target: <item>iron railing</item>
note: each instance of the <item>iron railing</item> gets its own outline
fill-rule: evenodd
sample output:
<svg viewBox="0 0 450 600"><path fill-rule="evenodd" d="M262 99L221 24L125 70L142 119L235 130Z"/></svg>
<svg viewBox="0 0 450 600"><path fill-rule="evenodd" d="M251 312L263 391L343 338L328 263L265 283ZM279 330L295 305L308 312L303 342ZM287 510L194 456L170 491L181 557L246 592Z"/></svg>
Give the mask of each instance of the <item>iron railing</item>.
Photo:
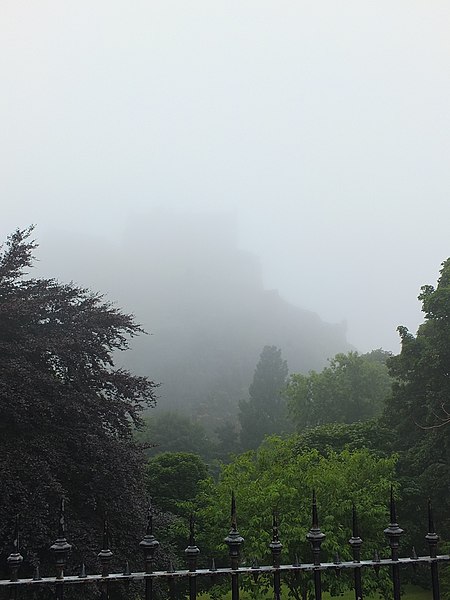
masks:
<svg viewBox="0 0 450 600"><path fill-rule="evenodd" d="M14 599L24 597L38 587L52 588L58 600L63 600L65 589L73 586L78 589L93 584L100 588L102 600L108 600L111 588L119 583L143 582L145 600L156 600L155 582L164 582L171 600L187 596L177 590L175 582L181 580L188 582L188 600L196 600L198 596L197 581L202 578L209 578L213 581L228 579L230 583L232 600L239 600L241 577L252 576L255 580L261 573L270 577L274 600L280 600L283 577L289 574L297 575L301 573L309 574L312 578L315 600L322 600L322 573L330 571L338 573L345 571L353 572L353 587L356 600L363 600L363 570L372 569L377 573L383 568L390 568L393 600L401 600L400 567L410 564L414 569L419 565L425 565L430 571L432 600L440 600L438 564L450 562L450 555L437 555L438 536L435 530L431 502L428 503L428 532L425 537L429 550L429 556L417 556L414 550L411 557L399 557L399 540L404 530L398 526L394 497L391 489L390 506L390 523L384 531L390 547L390 558L380 558L376 553L372 560L361 560L361 548L363 541L359 534L356 510L353 505L352 535L349 541L352 554L352 561L341 561L337 555L335 562L321 562L320 555L322 543L325 537L319 526L315 493L312 502L312 525L306 536L312 548L313 563L302 564L296 559L293 564L280 564L282 545L279 535L277 518L274 513L272 525L272 540L269 545L272 556L272 564L263 566L241 566L240 561L240 550L244 540L237 529L235 497L232 493L231 510L231 527L224 541L229 547L229 568L216 568L214 560L209 568L197 568L200 551L195 541L194 520L191 516L189 543L185 551L187 570L176 570L171 567L165 571L155 571L155 554L160 545L153 533L152 510L149 506L146 534L139 544L144 556L144 572L131 572L127 564L123 573L110 573L110 566L113 554L109 547L108 522L104 521L103 546L97 557L101 566L101 574L87 574L83 564L78 576L68 576L64 573L71 547L66 538L65 529L64 501L61 502L58 538L51 547L53 553L56 572L56 577L41 577L37 566L32 578L20 578L20 568L24 558L20 555L18 518L15 526L13 550L7 560L11 579L0 580L0 590L8 589L10 598Z"/></svg>

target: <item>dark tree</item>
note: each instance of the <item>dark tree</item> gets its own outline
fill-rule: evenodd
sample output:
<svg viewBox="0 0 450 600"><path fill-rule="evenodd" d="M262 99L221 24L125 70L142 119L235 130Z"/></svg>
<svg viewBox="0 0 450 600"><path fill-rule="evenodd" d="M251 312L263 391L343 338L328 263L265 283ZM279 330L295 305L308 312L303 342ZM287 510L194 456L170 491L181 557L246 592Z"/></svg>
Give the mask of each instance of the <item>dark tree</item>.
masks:
<svg viewBox="0 0 450 600"><path fill-rule="evenodd" d="M415 337L403 326L398 328L402 343L401 353L388 361L389 370L396 380L394 387L394 395L389 407L390 411L395 406L398 428L404 438L413 442L426 436L427 428L443 428L444 432L450 422L450 258L442 264L437 288L430 285L423 286L419 297L426 320L419 328Z"/></svg>
<svg viewBox="0 0 450 600"><path fill-rule="evenodd" d="M208 477L208 467L201 457L195 454L186 452L164 452L150 459L147 464L146 475L146 482L148 493L158 507L177 515L188 517L195 509L195 500L199 492L198 483Z"/></svg>
<svg viewBox="0 0 450 600"><path fill-rule="evenodd" d="M239 417L241 428L241 445L243 449L252 449L257 447L263 440L266 435L273 434L280 434L289 430L289 424L286 417L286 405L282 393L287 384L288 370L286 361L282 359L281 350L273 346L265 346L262 352L254 374L253 381L249 388L249 400L240 402L240 412Z"/></svg>
<svg viewBox="0 0 450 600"><path fill-rule="evenodd" d="M392 399L388 404L383 418L385 425L391 428L395 435L394 450L400 454L399 472L403 480L403 489L410 502L403 511L411 518L411 523L405 523L409 531L418 530L418 510L423 511L421 499L429 494L435 502L435 514L440 533L448 540L450 535L450 503L449 498L450 462L450 258L442 264L437 286L422 286L420 298L425 319L414 336L404 327L398 327L401 339L401 353L389 359L388 366L394 379Z"/></svg>
<svg viewBox="0 0 450 600"><path fill-rule="evenodd" d="M130 338L142 332L132 315L124 314L101 296L72 284L64 284L52 279L36 279L25 276L32 263L36 243L30 239L31 229L16 231L0 249L0 457L0 563L4 566L12 531L12 519L17 512L21 514L22 545L25 556L24 572L36 558L47 563L49 545L54 542L57 531L57 509L60 497L66 497L68 536L74 544L72 562L86 561L92 568L100 543L103 517L107 512L112 536L112 549L119 560L133 547L133 556L142 532L145 494L143 453L132 437L133 427L139 425L142 408L155 403L155 383L114 366L114 353L126 349Z"/></svg>
<svg viewBox="0 0 450 600"><path fill-rule="evenodd" d="M216 427L215 432L218 438L217 449L217 457L221 462L226 462L230 459L230 455L238 453L239 447L239 436L235 423L230 420L227 420Z"/></svg>

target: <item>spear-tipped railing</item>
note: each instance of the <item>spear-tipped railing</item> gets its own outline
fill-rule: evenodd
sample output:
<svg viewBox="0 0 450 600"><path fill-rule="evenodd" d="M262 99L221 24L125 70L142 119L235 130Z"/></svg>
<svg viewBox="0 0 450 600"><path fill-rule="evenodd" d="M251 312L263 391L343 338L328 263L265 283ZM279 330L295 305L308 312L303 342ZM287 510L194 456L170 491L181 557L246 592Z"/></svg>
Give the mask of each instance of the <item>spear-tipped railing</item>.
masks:
<svg viewBox="0 0 450 600"><path fill-rule="evenodd" d="M352 529L349 541L353 560L340 560L346 551L335 553L332 561L324 562L322 558L322 546L325 536L319 525L317 501L315 491L312 497L312 522L305 539L310 542L312 562L301 562L297 555L291 564L283 563L283 545L280 539L278 512L273 512L271 525L272 537L268 545L271 555L271 564L260 565L257 559L252 557L247 565L241 565L241 548L244 540L237 528L236 496L233 492L231 499L231 527L224 541L228 545L229 567L217 567L215 558L208 558L209 568L199 567L200 551L196 543L196 523L192 514L189 523L189 539L185 554L188 569L176 570L172 563L166 571L156 570L156 554L160 545L153 532L153 510L150 502L147 511L147 524L145 534L139 545L143 553L144 567L143 572L131 572L128 561L122 573L111 573L112 550L108 518L104 519L102 548L98 554L101 570L100 574L87 574L84 564L75 576L65 573L71 546L66 539L65 514L65 503L61 501L59 516L58 536L51 548L55 558L56 577L41 577L37 563L31 578L20 578L20 572L27 560L22 557L19 541L19 517L15 518L11 553L7 559L10 575L9 579L0 580L0 591L10 588L10 599L26 597L39 587L53 587L58 600L62 600L66 586L82 586L84 598L88 598L89 585L95 584L99 586L103 600L108 600L111 587L119 582L144 581L145 589L145 600L156 600L155 580L167 586L171 600L178 599L176 581L184 580L189 584L189 600L196 600L198 595L197 582L201 577L206 584L225 578L231 578L231 600L239 600L240 582L241 577L250 577L256 581L267 576L272 578L274 600L280 600L282 583L285 576L291 575L290 584L302 573L312 575L315 600L322 600L322 572L330 572L339 575L344 569L353 573L353 586L356 600L363 599L364 570L373 569L377 573L382 569L390 568L394 600L400 600L400 568L408 565L415 569L426 567L430 568L432 596L433 600L440 600L439 577L439 564L444 565L450 563L450 556L437 554L439 537L435 530L432 506L428 501L428 533L424 536L429 548L429 556L418 556L414 549L409 557L403 558L399 556L399 541L403 531L398 525L394 492L391 488L389 507L391 520L384 532L390 548L390 558L383 558L376 552L371 560L362 559L362 543L356 506L352 507ZM283 522L284 529L290 524Z"/></svg>

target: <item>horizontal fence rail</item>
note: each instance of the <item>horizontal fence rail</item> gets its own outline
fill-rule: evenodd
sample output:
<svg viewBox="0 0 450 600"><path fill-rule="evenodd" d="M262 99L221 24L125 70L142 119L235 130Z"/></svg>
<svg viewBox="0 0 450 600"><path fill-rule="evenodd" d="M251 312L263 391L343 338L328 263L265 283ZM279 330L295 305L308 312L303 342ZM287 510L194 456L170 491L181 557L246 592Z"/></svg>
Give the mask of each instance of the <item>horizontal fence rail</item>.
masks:
<svg viewBox="0 0 450 600"><path fill-rule="evenodd" d="M166 584L170 600L187 596L176 594L175 581L187 581L189 600L197 600L197 580L202 579L217 583L226 579L230 582L232 600L239 600L241 576L250 576L256 581L260 575L270 576L274 600L281 600L281 585L285 574L309 573L312 579L315 600L322 600L322 573L331 571L339 576L341 572L352 572L355 600L363 600L363 570L371 569L378 573L382 569L390 569L393 600L401 600L400 568L410 566L415 569L420 565L425 565L430 571L432 596L433 600L440 600L438 563L450 563L450 555L437 555L439 537L435 531L431 503L428 501L428 532L425 537L429 550L429 556L416 556L414 549L411 557L399 557L399 540L403 531L398 525L394 498L391 488L390 507L390 523L384 531L392 553L389 558L380 558L376 553L372 560L361 560L361 548L363 541L359 535L356 510L353 505L352 536L349 541L353 557L352 561L341 561L337 555L333 562L320 562L320 549L325 536L319 527L315 493L312 502L312 525L306 536L312 547L313 563L280 564L280 559L283 546L280 540L276 515L272 518L272 540L269 545L272 556L272 565L240 566L240 549L244 541L237 528L235 496L233 492L231 504L231 528L224 542L228 545L230 566L225 568L216 568L214 559L210 568L197 568L197 561L200 551L195 542L194 520L191 516L189 544L185 551L187 570L154 570L155 554L160 544L153 534L151 505L149 508L146 533L139 546L143 552L145 571L131 573L127 565L123 573L109 573L109 567L113 554L109 547L108 522L104 521L103 546L97 557L101 565L101 574L87 574L83 564L78 576L64 574L71 545L66 541L65 532L64 501L61 502L58 538L51 547L54 557L56 577L41 577L37 567L32 578L19 578L20 568L24 558L20 555L18 517L16 521L12 552L7 560L11 579L0 580L0 590L9 590L9 597L14 600L40 588L50 588L58 600L63 600L65 589L72 587L79 590L88 585L98 586L103 600L109 599L111 589L119 583L143 582L145 600L156 600L155 581Z"/></svg>

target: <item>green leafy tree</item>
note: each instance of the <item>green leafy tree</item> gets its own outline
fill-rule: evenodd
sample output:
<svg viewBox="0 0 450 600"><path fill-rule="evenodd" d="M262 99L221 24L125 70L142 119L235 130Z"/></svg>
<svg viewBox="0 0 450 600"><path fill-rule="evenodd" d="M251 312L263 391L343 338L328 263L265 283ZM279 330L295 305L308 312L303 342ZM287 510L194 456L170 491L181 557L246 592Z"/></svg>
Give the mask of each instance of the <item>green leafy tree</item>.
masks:
<svg viewBox="0 0 450 600"><path fill-rule="evenodd" d="M145 515L144 457L140 447L133 441L132 428L140 425L142 408L155 403L155 382L114 366L113 354L127 348L129 338L142 332L132 316L123 313L99 295L71 284L63 284L51 279L36 279L23 276L31 266L36 243L30 239L31 229L14 232L0 250L0 454L2 458L0 466L0 563L3 567L8 552L14 514L21 513L22 544L26 555L24 571L38 558L45 563L48 559L48 547L56 539L59 498L67 497L67 517L70 539L74 541L72 564L83 560L92 568L96 568L96 554L99 548L103 517L108 512L115 553L119 560L131 549L142 534Z"/></svg>
<svg viewBox="0 0 450 600"><path fill-rule="evenodd" d="M403 438L414 442L423 438L427 427L434 429L441 428L450 423L450 378L449 374L450 356L450 258L442 264L437 288L430 285L422 286L419 298L422 302L422 309L425 315L425 321L419 328L415 337L403 325L398 328L402 345L400 355L390 358L388 365L391 373L395 379L393 398L388 407L389 411L395 407L397 427Z"/></svg>
<svg viewBox="0 0 450 600"><path fill-rule="evenodd" d="M394 433L394 447L400 454L399 470L403 487L408 491L409 503L405 505L403 512L409 516L409 521L406 525L419 549L424 549L423 532L418 528L419 516L424 511L423 498L429 495L434 500L436 523L442 538L450 541L450 502L447 483L450 479L450 416L450 258L442 264L437 286L426 285L421 288L420 299L425 318L414 336L404 327L398 328L401 340L401 353L388 361L389 370L394 379L392 398L387 405L383 421Z"/></svg>
<svg viewBox="0 0 450 600"><path fill-rule="evenodd" d="M348 423L367 420L380 415L383 409L385 399L390 393L392 381L385 363L390 354L380 349L364 355L353 352L346 354L338 354L330 361L330 365L321 372L310 371L308 375L292 374L286 390L286 395L292 417L298 429L335 422Z"/></svg>
<svg viewBox="0 0 450 600"><path fill-rule="evenodd" d="M279 434L290 430L285 401L282 394L287 382L288 370L286 361L282 359L281 350L274 346L264 346L254 374L253 381L249 388L249 400L240 402L239 406L240 410L239 417L241 429L240 435L241 447L245 449L258 447L266 435L273 434Z"/></svg>
<svg viewBox="0 0 450 600"><path fill-rule="evenodd" d="M331 423L311 428L307 428L297 435L295 444L298 452L315 449L326 456L330 451L339 452L345 450L355 451L365 448L381 456L387 456L392 454L393 438L393 431L380 423L378 419L373 420L348 424L342 423Z"/></svg>
<svg viewBox="0 0 450 600"><path fill-rule="evenodd" d="M271 437L256 451L250 451L237 457L231 464L224 466L219 482L208 481L205 487L198 516L199 526L199 545L227 565L227 550L222 541L229 525L229 498L233 489L236 493L239 531L245 540L242 550L242 564L251 564L256 558L259 564L271 564L269 545L271 539L272 510L279 514L280 539L283 544L282 560L290 565L298 557L302 562L311 562L311 550L305 537L311 526L311 497L314 489L318 497L320 525L326 536L322 556L324 561L332 561L337 553L345 560L352 560L348 541L351 536L352 501L358 506L361 534L364 540L363 557L371 558L375 549L379 550L386 545L383 532L384 524L388 522L387 505L390 484L394 479L395 457L378 457L366 449L352 451L330 452L325 456L314 450L298 452L297 436L286 439ZM290 591L290 598L309 599L314 597L309 576L299 582L287 576L284 580ZM339 581L334 576L325 578L325 589L337 592L352 584L343 577ZM366 591L373 590L378 584L368 573L364 579ZM247 587L254 591L254 597L260 597L260 588L247 581Z"/></svg>
<svg viewBox="0 0 450 600"><path fill-rule="evenodd" d="M157 527L157 537L163 547L175 548L172 564L177 568L185 569L184 551L189 541L189 519L197 507L197 499L200 488L200 482L208 478L208 467L201 457L195 454L184 452L163 452L149 459L146 466L146 485L147 493L151 500L154 510L158 516L162 510L163 515L172 517L165 527ZM177 597L185 597L186 591L184 583L180 582L176 589ZM160 590L161 597L165 597L164 591Z"/></svg>
<svg viewBox="0 0 450 600"><path fill-rule="evenodd" d="M146 484L148 493L159 508L181 516L188 516L194 509L195 500L199 489L199 482L207 478L208 474L208 468L204 461L198 455L184 452L166 452L149 459L146 468Z"/></svg>

